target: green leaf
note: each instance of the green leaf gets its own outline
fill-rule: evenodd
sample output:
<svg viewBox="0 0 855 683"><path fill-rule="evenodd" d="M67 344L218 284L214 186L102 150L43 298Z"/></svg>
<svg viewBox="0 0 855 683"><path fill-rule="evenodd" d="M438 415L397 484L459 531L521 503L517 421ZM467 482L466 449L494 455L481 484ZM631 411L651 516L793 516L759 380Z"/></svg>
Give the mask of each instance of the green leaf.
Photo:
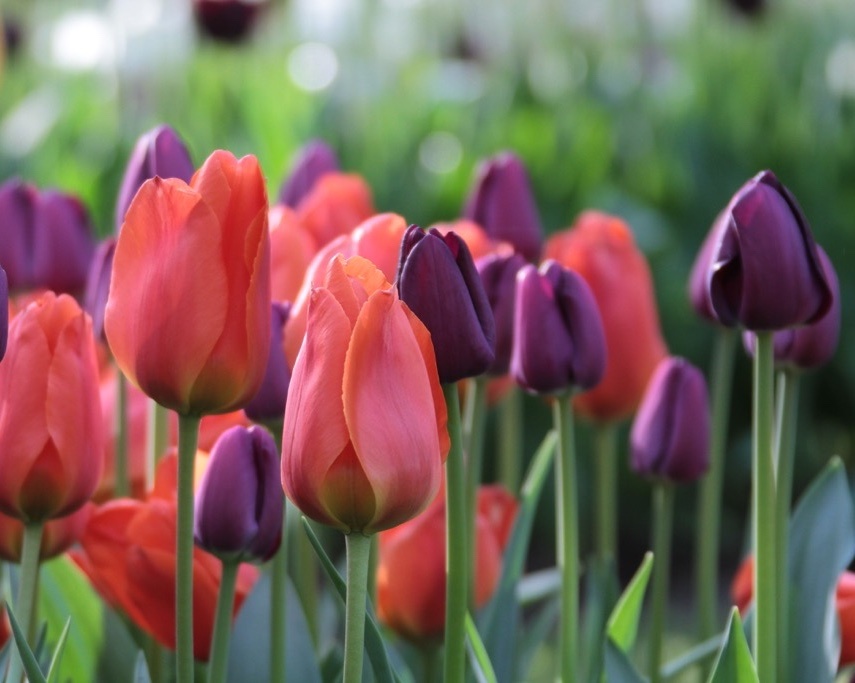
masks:
<svg viewBox="0 0 855 683"><path fill-rule="evenodd" d="M52 660L48 670L47 679L48 683L56 683L59 672L62 655L68 638L71 620L70 615L66 621L64 628L55 647Z"/></svg>
<svg viewBox="0 0 855 683"><path fill-rule="evenodd" d="M638 673L630 661L626 653L608 637L605 646L605 678L608 683L645 683L645 679Z"/></svg>
<svg viewBox="0 0 855 683"><path fill-rule="evenodd" d="M46 679L43 674L34 655L27 642L25 634L23 633L13 612L10 605L7 602L6 609L10 623L13 632L15 643L22 660L24 669L30 682L31 683L47 683Z"/></svg>
<svg viewBox="0 0 855 683"><path fill-rule="evenodd" d="M665 664L661 670L661 675L663 679L670 680L690 667L711 658L721 649L722 643L728 632L726 632L708 639L694 646L679 656ZM743 626L743 631L747 630Z"/></svg>
<svg viewBox="0 0 855 683"><path fill-rule="evenodd" d="M606 629L607 636L620 649L625 652L629 652L635 642L643 602L653 563L653 556L652 552L647 552L638 570L619 599L607 622Z"/></svg>
<svg viewBox="0 0 855 683"><path fill-rule="evenodd" d="M465 624L468 648L472 665L479 680L485 683L497 683L496 676L493 667L486 649L475 624L469 612L467 612Z"/></svg>
<svg viewBox="0 0 855 683"><path fill-rule="evenodd" d="M591 556L586 564L584 580L585 609L583 615L581 635L583 674L580 680L595 683L601 680L604 655L604 635L607 621L618 600L620 588L615 563L612 558L603 559Z"/></svg>
<svg viewBox="0 0 855 683"><path fill-rule="evenodd" d="M146 659L145 654L141 649L137 655L133 677L133 683L151 683L151 679Z"/></svg>
<svg viewBox="0 0 855 683"><path fill-rule="evenodd" d="M519 620L519 605L517 601L516 588L523 571L537 505L547 477L550 472L557 442L557 434L552 430L546 436L535 454L522 488L519 509L510 540L505 552L501 578L493 597L481 614L479 621L484 643L495 670L498 682L507 683L515 679L515 647L517 640L517 627Z"/></svg>
<svg viewBox="0 0 855 683"><path fill-rule="evenodd" d="M517 667L519 680L529 680L529 674L537 649L542 646L548 637L554 630L560 614L560 601L554 600L545 602L538 613L526 622L526 627L521 634Z"/></svg>
<svg viewBox="0 0 855 683"><path fill-rule="evenodd" d="M758 683L758 678L739 615L738 609L734 607L731 612L725 637L709 679L709 683Z"/></svg>

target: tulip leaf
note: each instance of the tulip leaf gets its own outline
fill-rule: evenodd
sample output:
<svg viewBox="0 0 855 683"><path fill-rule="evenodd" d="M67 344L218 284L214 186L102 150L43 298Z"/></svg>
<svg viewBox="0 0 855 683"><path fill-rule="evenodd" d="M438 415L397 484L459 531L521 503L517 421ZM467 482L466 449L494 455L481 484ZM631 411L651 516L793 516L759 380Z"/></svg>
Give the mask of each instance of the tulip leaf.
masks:
<svg viewBox="0 0 855 683"><path fill-rule="evenodd" d="M40 668L36 658L28 644L26 637L21 628L11 608L7 602L6 609L12 630L17 649L23 663L24 670L30 683L47 683L46 679Z"/></svg>
<svg viewBox="0 0 855 683"><path fill-rule="evenodd" d="M581 681L596 683L601 680L602 674L604 643L604 635L607 621L618 600L620 588L615 562L612 558L600 558L592 555L586 563L584 581L584 602L586 606L583 615L581 635L582 671Z"/></svg>
<svg viewBox="0 0 855 683"><path fill-rule="evenodd" d="M484 609L479 620L484 639L484 643L497 675L497 680L506 683L515 679L515 645L517 641L517 627L519 620L519 606L516 595L516 589L522 575L536 510L545 481L550 472L557 442L557 433L552 429L546 436L536 452L522 488L519 509L510 540L505 552L501 577L493 598Z"/></svg>
<svg viewBox="0 0 855 683"><path fill-rule="evenodd" d="M133 683L151 683L151 679L147 663L144 652L140 650L137 655L134 671L133 679Z"/></svg>
<svg viewBox="0 0 855 683"><path fill-rule="evenodd" d="M616 646L626 653L632 648L635 642L645 593L653 565L653 556L652 552L647 552L644 557L642 563L616 604L606 624L606 630L607 638L614 642Z"/></svg>
<svg viewBox="0 0 855 683"><path fill-rule="evenodd" d="M718 656L709 679L709 683L759 683L753 659L751 655L737 608L733 607L724 637Z"/></svg>
<svg viewBox="0 0 855 683"><path fill-rule="evenodd" d="M724 632L699 643L664 665L661 670L661 677L666 680L671 680L688 668L705 661L711 658L718 653L728 632Z"/></svg>
<svg viewBox="0 0 855 683"><path fill-rule="evenodd" d="M855 554L855 512L844 468L840 459L835 457L812 483L799 502L791 520L789 553L790 573L790 626L789 668L792 681L810 681L814 683L830 683L834 678L838 662L839 640L834 596L837 580Z"/></svg>
<svg viewBox="0 0 855 683"><path fill-rule="evenodd" d="M469 611L466 615L465 627L467 636L467 643L473 668L479 680L484 683L497 683L496 675L486 649Z"/></svg>
<svg viewBox="0 0 855 683"><path fill-rule="evenodd" d="M69 615L55 647L52 659L48 670L47 679L48 683L56 683L59 673L60 664L69 633L71 618Z"/></svg>
<svg viewBox="0 0 855 683"><path fill-rule="evenodd" d="M609 683L645 683L645 679L637 672L625 652L609 638L607 638L605 649L605 680Z"/></svg>
<svg viewBox="0 0 855 683"><path fill-rule="evenodd" d="M556 600L544 602L539 612L526 622L526 627L521 635L517 668L519 680L529 680L529 673L538 647L543 646L549 636L554 630L560 614L560 602Z"/></svg>

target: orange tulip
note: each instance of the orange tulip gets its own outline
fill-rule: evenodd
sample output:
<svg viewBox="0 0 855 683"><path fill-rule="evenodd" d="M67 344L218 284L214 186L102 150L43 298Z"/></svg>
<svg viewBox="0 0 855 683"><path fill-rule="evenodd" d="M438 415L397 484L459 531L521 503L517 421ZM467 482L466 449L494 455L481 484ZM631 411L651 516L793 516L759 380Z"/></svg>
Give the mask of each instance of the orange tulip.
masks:
<svg viewBox="0 0 855 683"><path fill-rule="evenodd" d="M302 225L313 237L320 248L340 235L348 233L365 220L375 213L371 191L364 179L357 175L333 172L323 175L316 182L307 196L302 199L296 209L298 219Z"/></svg>
<svg viewBox="0 0 855 683"><path fill-rule="evenodd" d="M306 337L294 367L284 418L282 465L282 482L288 496L307 516L347 532L372 533L401 523L419 513L436 494L449 444L446 423L446 411L429 332L401 300L393 287L372 263L356 255L346 260L340 255L330 260L322 285L312 291L308 308Z"/></svg>
<svg viewBox="0 0 855 683"><path fill-rule="evenodd" d="M70 515L49 520L45 523L42 536L39 557L40 562L46 561L63 553L77 542L96 507L93 503L88 503ZM0 558L6 561L19 564L21 559L24 525L19 519L0 514Z"/></svg>
<svg viewBox="0 0 855 683"><path fill-rule="evenodd" d="M0 367L0 511L27 522L36 522L73 513L93 495L101 473L102 435L101 413L98 392L98 372L91 320L71 297L47 292L17 315L10 325L7 354Z"/></svg>
<svg viewBox="0 0 855 683"><path fill-rule="evenodd" d="M314 237L300 223L295 212L286 206L280 205L271 208L269 216L271 249L271 296L274 301L294 301L301 289L307 268L318 250L318 245Z"/></svg>
<svg viewBox="0 0 855 683"><path fill-rule="evenodd" d="M377 571L377 606L379 619L402 636L416 641L442 634L445 622L445 503L440 497L424 513L400 526L381 533L379 537L379 561ZM501 485L480 486L477 500L475 605L480 608L491 598L500 577L503 551L508 541L517 510L516 500Z"/></svg>
<svg viewBox="0 0 855 683"><path fill-rule="evenodd" d="M600 310L606 339L607 355L605 377L595 388L580 394L574 399L574 407L583 415L595 420L605 421L618 420L629 416L639 405L648 381L657 365L668 353L662 338L649 266L639 250L627 225L621 219L599 212L589 211L580 215L572 227L551 237L546 243L544 259L553 259L580 274L590 286Z"/></svg>
<svg viewBox="0 0 855 683"><path fill-rule="evenodd" d="M127 377L157 402L186 416L232 411L250 400L260 385L265 370L270 333L270 273L266 189L257 160L249 155L238 161L228 152L215 151L187 184L181 180L153 178L142 185L129 209L117 243L105 320L106 335L116 361Z"/></svg>
<svg viewBox="0 0 855 683"><path fill-rule="evenodd" d="M510 254L514 251L512 245L506 242L492 239L480 225L468 219L460 219L452 222L436 223L429 228L435 228L444 236L453 230L468 246L474 262L490 254Z"/></svg>

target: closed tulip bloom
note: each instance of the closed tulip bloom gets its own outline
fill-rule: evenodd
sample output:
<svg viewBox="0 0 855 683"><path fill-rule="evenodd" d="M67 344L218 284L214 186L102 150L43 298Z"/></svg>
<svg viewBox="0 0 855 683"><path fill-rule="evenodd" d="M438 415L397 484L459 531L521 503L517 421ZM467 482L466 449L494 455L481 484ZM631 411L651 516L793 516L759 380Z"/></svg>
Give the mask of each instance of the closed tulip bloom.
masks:
<svg viewBox="0 0 855 683"><path fill-rule="evenodd" d="M527 263L521 254L514 253L504 255L496 254L490 255L476 261L476 267L478 271L494 316L496 331L495 359L488 371L490 375L503 375L507 373L510 365L514 330L515 290L517 272Z"/></svg>
<svg viewBox="0 0 855 683"><path fill-rule="evenodd" d="M718 242L727 223L727 216L722 212L716 219L704 240L691 269L688 286L688 294L690 303L696 314L709 322L718 323L717 317L712 308L709 296L708 280L712 262L712 258Z"/></svg>
<svg viewBox="0 0 855 683"><path fill-rule="evenodd" d="M4 357L7 345L9 316L8 283L5 271L0 266L0 361Z"/></svg>
<svg viewBox="0 0 855 683"><path fill-rule="evenodd" d="M313 237L319 246L323 246L339 236L350 232L365 220L375 214L371 189L360 175L331 172L323 175L316 180L310 192L304 196L295 210L301 224Z"/></svg>
<svg viewBox="0 0 855 683"><path fill-rule="evenodd" d="M475 262L491 254L510 254L515 250L509 243L491 238L481 226L469 219L460 219L453 221L436 223L430 226L428 232L434 229L444 236L452 232L462 239L468 248L472 257Z"/></svg>
<svg viewBox="0 0 855 683"><path fill-rule="evenodd" d="M114 357L126 376L159 404L185 415L228 412L246 404L258 390L264 375L270 339L270 272L267 224L268 211L264 180L256 159L250 156L238 160L226 151L214 152L188 184L178 179L155 178L143 184L130 207L117 243L105 320L107 338Z"/></svg>
<svg viewBox="0 0 855 683"><path fill-rule="evenodd" d="M269 0L192 0L194 15L198 29L206 36L217 41L227 43L238 43L250 36L253 26L261 12L266 9Z"/></svg>
<svg viewBox="0 0 855 683"><path fill-rule="evenodd" d="M69 515L49 520L44 524L39 555L40 563L60 555L70 549L79 539L96 507L93 503L86 503L84 506ZM13 563L20 564L21 560L24 530L24 525L19 519L0 514L0 559Z"/></svg>
<svg viewBox="0 0 855 683"><path fill-rule="evenodd" d="M552 261L546 261L539 272L533 265L526 266L518 272L516 286L513 351L511 363L511 374L519 384L531 392L541 394L563 393L574 387L589 389L601 381L605 370L606 348L603 328L597 306L589 287L580 276Z"/></svg>
<svg viewBox="0 0 855 683"><path fill-rule="evenodd" d="M491 238L508 242L529 261L538 261L542 249L543 239L539 215L526 170L521 160L513 152L504 152L480 164L475 183L465 204L464 215L482 226Z"/></svg>
<svg viewBox="0 0 855 683"><path fill-rule="evenodd" d="M140 136L127 163L117 199L115 218L115 228L117 232L121 227L128 209L135 195L144 182L156 176L162 178L177 178L189 182L195 170L188 151L179 135L168 125L161 125Z"/></svg>
<svg viewBox="0 0 855 683"><path fill-rule="evenodd" d="M339 161L334 151L322 140L312 140L301 149L292 167L290 174L282 184L279 194L279 202L291 208L296 208L299 204L311 191L321 176L339 171Z"/></svg>
<svg viewBox="0 0 855 683"><path fill-rule="evenodd" d="M574 397L574 408L582 415L598 421L619 420L631 414L639 404L650 377L659 362L667 353L660 328L650 269L642 253L638 250L628 226L619 218L595 211L589 211L580 215L571 229L552 235L545 247L545 256L580 274L590 287L599 308L606 340L606 370L602 381L593 389Z"/></svg>
<svg viewBox="0 0 855 683"><path fill-rule="evenodd" d="M283 418L291 372L285 357L283 342L284 328L290 313L291 303L273 302L271 308L271 338L265 375L259 390L249 403L244 407L244 411L249 418L258 422L277 421Z"/></svg>
<svg viewBox="0 0 855 683"><path fill-rule="evenodd" d="M397 280L398 293L429 330L434 347L441 383L447 383L482 374L492 365L495 357L496 332L493 314L482 283L469 251L462 239L453 232L443 235L435 229L426 232L417 226L410 226L402 241Z"/></svg>
<svg viewBox="0 0 855 683"><path fill-rule="evenodd" d="M313 289L309 304L306 335L294 368L285 410L282 455L282 483L289 498L306 516L344 531L368 534L395 526L418 514L436 494L449 445L445 407L429 333L424 325L399 299L394 288L371 262L357 256L346 260L341 256L331 259L323 285Z"/></svg>
<svg viewBox="0 0 855 683"><path fill-rule="evenodd" d="M236 561L266 561L278 550L281 538L284 500L279 474L279 454L272 436L262 427L255 426L250 428L234 427L223 433L215 445L195 498L195 520L194 537L198 546L223 560Z"/></svg>
<svg viewBox="0 0 855 683"><path fill-rule="evenodd" d="M713 252L708 282L711 306L719 321L726 326L740 326L757 331L774 331L814 322L823 316L832 303L832 294L823 272L808 223L795 199L770 171L763 171L746 183L731 200L724 212L725 225Z"/></svg>
<svg viewBox="0 0 855 683"><path fill-rule="evenodd" d="M706 382L700 370L682 358L670 357L660 363L651 379L633 425L630 439L632 468L640 475L675 482L691 482L702 476L707 470L709 458L710 415Z"/></svg>
<svg viewBox="0 0 855 683"><path fill-rule="evenodd" d="M83 300L83 307L92 319L94 333L97 339L106 341L104 329L104 315L108 297L113 259L115 251L116 237L108 237L97 248L89 269Z"/></svg>
<svg viewBox="0 0 855 683"><path fill-rule="evenodd" d="M446 588L445 561L445 500L439 499L421 515L395 528L381 533L379 537L379 560L377 570L377 614L380 621L403 637L417 642L441 636L445 626ZM480 486L477 495L475 556L475 588L474 603L477 609L487 603L494 592L501 574L503 556L514 522L518 506L512 495L499 485Z"/></svg>
<svg viewBox="0 0 855 683"><path fill-rule="evenodd" d="M307 269L318 251L317 241L300 223L294 210L282 205L271 207L269 214L271 261L271 296L274 301L295 301L303 285Z"/></svg>

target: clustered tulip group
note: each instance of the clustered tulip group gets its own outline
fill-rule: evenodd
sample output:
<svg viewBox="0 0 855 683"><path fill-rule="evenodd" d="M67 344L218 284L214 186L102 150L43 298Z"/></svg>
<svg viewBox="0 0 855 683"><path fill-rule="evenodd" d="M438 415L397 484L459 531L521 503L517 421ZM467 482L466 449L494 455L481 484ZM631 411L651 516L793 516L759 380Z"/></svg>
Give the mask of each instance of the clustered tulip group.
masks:
<svg viewBox="0 0 855 683"><path fill-rule="evenodd" d="M129 161L116 205L116 235L96 245L86 213L76 199L14 180L0 186L4 220L0 258L0 558L21 565L14 612L23 634L19 651L35 643L39 564L67 551L103 599L163 647L176 650L175 679L193 681L195 661L208 662L208 681L225 681L233 617L267 572L270 576L269 627L269 680L284 681L285 598L289 572L307 609L319 584L314 556L340 581L308 522L309 536L290 517L296 513L346 535L344 647L332 676L353 683L362 678L364 642L376 628L370 603L375 597L377 621L431 658L442 645L445 681L466 681L468 666L484 677L483 657L467 663L466 646L502 659L514 643L494 644L491 610L518 604L513 585L521 573L539 488L554 456L558 614L557 675L566 682L630 671L629 640L615 637L611 623L626 618L627 600L581 601L582 570L616 580L619 551L616 453L622 421L633 417L628 443L630 468L651 483L653 498L653 580L648 637L648 679L662 681L674 487L704 479L700 520L718 516L726 428L727 372L716 373L711 396L702 370L669 352L660 329L650 269L627 224L617 217L588 210L569 228L545 238L525 167L517 156L505 152L482 164L459 220L422 229L394 213L378 213L364 179L341 171L334 151L317 141L306 146L271 206L258 160L215 150L197 170L176 131L162 125L141 137ZM830 258L815 243L799 204L768 170L743 185L715 221L690 277L689 298L700 317L725 327L741 327L755 364L752 544L748 566L738 577L735 600L741 609L754 599L753 650L760 681L787 680L776 660L793 632L788 554L794 418L772 412L772 362L782 372L781 406L799 374L831 359L840 329L840 289ZM496 403L509 424L522 424L519 388L534 396L528 411L551 405L555 435L547 436L522 490L511 475L502 483L484 484L486 414ZM854 659L850 575L842 574L836 592L843 629L841 665ZM592 489L594 558L584 565L579 491ZM574 415L588 423L593 443L592 468L578 468ZM382 638L367 650L375 675L400 662L386 656ZM701 636L717 633L716 599L701 618ZM6 680L17 683L28 660L11 656ZM717 591L716 570L700 566L703 590ZM739 646L724 638L720 659Z"/></svg>

